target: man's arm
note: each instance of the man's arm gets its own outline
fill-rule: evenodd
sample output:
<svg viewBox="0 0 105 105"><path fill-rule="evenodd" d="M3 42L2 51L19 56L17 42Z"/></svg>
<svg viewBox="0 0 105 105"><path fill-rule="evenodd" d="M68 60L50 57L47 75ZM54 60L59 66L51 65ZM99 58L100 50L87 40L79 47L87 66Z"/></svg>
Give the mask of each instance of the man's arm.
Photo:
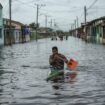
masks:
<svg viewBox="0 0 105 105"><path fill-rule="evenodd" d="M66 63L68 63L68 62L67 58L63 55L62 54L58 54L54 56L56 57L55 58L61 59L62 60Z"/></svg>
<svg viewBox="0 0 105 105"><path fill-rule="evenodd" d="M63 59L64 62L67 63L68 63L68 59L63 55L61 55Z"/></svg>
<svg viewBox="0 0 105 105"><path fill-rule="evenodd" d="M52 55L50 55L49 59L49 63L51 66L52 62L53 64L55 60Z"/></svg>

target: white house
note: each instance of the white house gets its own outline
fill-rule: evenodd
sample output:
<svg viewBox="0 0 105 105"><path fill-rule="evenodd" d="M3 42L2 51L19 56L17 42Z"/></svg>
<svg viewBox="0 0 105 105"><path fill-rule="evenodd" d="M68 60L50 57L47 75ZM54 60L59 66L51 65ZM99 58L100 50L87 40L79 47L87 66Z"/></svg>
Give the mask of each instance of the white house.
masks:
<svg viewBox="0 0 105 105"><path fill-rule="evenodd" d="M3 8L1 4L0 5L0 45L3 45L4 44L4 40L3 29L3 19L2 12Z"/></svg>

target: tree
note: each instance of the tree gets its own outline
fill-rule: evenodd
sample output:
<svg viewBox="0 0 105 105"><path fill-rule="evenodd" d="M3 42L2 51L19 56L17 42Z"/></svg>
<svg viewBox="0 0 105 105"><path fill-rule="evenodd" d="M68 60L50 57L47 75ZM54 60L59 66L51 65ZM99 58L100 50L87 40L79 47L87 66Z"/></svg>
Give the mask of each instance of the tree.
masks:
<svg viewBox="0 0 105 105"><path fill-rule="evenodd" d="M39 28L39 23L37 26L37 24L33 22L29 24L30 28L34 29Z"/></svg>

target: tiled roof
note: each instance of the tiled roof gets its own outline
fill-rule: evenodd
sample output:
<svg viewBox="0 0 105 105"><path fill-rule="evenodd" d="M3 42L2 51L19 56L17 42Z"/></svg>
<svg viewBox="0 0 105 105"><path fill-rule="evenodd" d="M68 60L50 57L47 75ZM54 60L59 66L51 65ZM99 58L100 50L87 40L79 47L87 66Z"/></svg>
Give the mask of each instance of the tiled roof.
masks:
<svg viewBox="0 0 105 105"><path fill-rule="evenodd" d="M24 26L24 24L20 22L12 20L10 21L13 22L22 26ZM9 21L10 19L3 18L3 20Z"/></svg>

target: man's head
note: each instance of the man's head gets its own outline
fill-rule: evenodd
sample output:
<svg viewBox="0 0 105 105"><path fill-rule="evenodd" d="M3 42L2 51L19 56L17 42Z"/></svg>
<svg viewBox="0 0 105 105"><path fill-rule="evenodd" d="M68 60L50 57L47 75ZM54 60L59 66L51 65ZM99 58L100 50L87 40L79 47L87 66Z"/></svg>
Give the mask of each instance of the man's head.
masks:
<svg viewBox="0 0 105 105"><path fill-rule="evenodd" d="M52 46L52 50L53 54L57 54L58 53L58 49L55 45L53 48Z"/></svg>

